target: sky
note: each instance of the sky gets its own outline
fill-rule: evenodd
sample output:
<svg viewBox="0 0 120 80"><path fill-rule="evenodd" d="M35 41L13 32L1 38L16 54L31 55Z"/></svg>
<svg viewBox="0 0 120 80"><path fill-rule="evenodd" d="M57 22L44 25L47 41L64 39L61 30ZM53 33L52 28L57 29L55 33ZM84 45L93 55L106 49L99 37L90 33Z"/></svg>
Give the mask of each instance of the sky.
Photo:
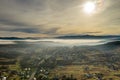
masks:
<svg viewBox="0 0 120 80"><path fill-rule="evenodd" d="M0 37L51 37L63 35L76 35L81 34L100 35L119 35L120 33L120 9L120 0L0 0ZM85 13L85 12L83 9L85 3L88 2L96 2L94 1L99 2L99 1L101 2L96 4L97 6L93 13L89 14Z"/></svg>

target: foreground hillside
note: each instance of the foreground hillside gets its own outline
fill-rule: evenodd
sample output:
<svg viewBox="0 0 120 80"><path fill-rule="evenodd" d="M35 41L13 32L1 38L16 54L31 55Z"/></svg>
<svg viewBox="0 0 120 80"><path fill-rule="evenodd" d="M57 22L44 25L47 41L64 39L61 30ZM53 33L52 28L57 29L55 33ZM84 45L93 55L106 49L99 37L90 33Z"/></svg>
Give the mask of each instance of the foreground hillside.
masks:
<svg viewBox="0 0 120 80"><path fill-rule="evenodd" d="M8 80L29 80L35 78L38 80L57 80L54 78L68 80L68 78L74 78L71 80L115 80L119 80L120 78L120 53L120 42L118 41L113 41L115 42L110 42L105 44L94 46L75 46L71 47L67 46L57 46L55 45L51 47L52 46L47 46L47 43L39 43L40 44L34 43L30 43L20 42L16 44L10 44L0 45L0 75L2 78L7 76ZM54 43L48 42L48 44L52 44Z"/></svg>

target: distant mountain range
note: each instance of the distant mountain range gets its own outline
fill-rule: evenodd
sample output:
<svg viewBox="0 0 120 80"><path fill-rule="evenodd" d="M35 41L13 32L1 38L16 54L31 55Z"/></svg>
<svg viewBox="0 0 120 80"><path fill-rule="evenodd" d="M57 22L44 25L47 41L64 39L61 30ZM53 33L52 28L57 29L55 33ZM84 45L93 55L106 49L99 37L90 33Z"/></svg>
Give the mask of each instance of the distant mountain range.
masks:
<svg viewBox="0 0 120 80"><path fill-rule="evenodd" d="M22 40L31 39L35 40L33 39L41 39L39 38L35 38L29 37L25 38L13 37L0 37L1 40Z"/></svg>
<svg viewBox="0 0 120 80"><path fill-rule="evenodd" d="M23 41L24 38L12 37L0 37L0 39L7 40L13 40L20 39L18 40L22 39Z"/></svg>
<svg viewBox="0 0 120 80"><path fill-rule="evenodd" d="M106 38L110 39L108 38L115 39L120 39L120 35L99 35L101 36L97 35L68 35L66 36L62 36L54 37L52 38L59 39L108 39ZM33 37L28 37L24 38L16 37L0 37L0 39L5 40L23 40L30 39L34 40L38 39L42 39L44 38L35 37L37 38ZM43 39L50 39L46 37L46 38Z"/></svg>
<svg viewBox="0 0 120 80"><path fill-rule="evenodd" d="M110 38L120 38L120 35L103 35L101 36L97 35L99 36L95 35L71 35L73 36L69 35L67 36L60 36L55 38L62 39L101 39L105 38L103 39Z"/></svg>

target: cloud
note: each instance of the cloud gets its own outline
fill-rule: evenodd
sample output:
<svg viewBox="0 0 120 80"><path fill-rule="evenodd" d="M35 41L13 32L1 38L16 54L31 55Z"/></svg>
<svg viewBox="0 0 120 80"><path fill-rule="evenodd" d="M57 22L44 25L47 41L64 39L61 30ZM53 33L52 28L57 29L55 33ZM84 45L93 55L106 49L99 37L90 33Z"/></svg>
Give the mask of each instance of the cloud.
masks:
<svg viewBox="0 0 120 80"><path fill-rule="evenodd" d="M120 15L119 17L120 12L119 7L120 0L114 0L116 1L110 0L105 0L104 6L98 13L90 15L85 14L82 9L82 5L88 0L0 0L0 31L4 31L1 35L5 36L5 32L7 33L7 32L23 34L31 34L29 35L36 34L43 34L53 36L53 35L70 34L80 34L84 33L89 34L112 34L110 33L116 34L120 34L120 27L119 29L120 23L119 24L120 19ZM114 30L118 29L117 30L117 31ZM17 35L20 36L22 35Z"/></svg>
<svg viewBox="0 0 120 80"><path fill-rule="evenodd" d="M26 26L30 26L28 24L15 21L14 22L11 18L11 20L7 19L1 19L0 17L0 24L6 25L19 27L19 26L23 27Z"/></svg>
<svg viewBox="0 0 120 80"><path fill-rule="evenodd" d="M10 20L4 19L0 19L0 25L1 23L0 27L1 25L0 30L0 31L4 31L17 32L29 33L32 34L32 33L35 34L39 33L44 34L55 34L53 35L57 34L57 29L58 31L59 27L55 27L49 28L45 27L48 25L34 25L20 22Z"/></svg>
<svg viewBox="0 0 120 80"><path fill-rule="evenodd" d="M41 32L44 34L51 34L56 35L58 30L59 30L59 27L56 28L44 29L45 28L41 29Z"/></svg>
<svg viewBox="0 0 120 80"><path fill-rule="evenodd" d="M99 34L103 32L101 31L97 31L95 32L85 32L81 34Z"/></svg>
<svg viewBox="0 0 120 80"><path fill-rule="evenodd" d="M30 33L39 33L41 32L37 29L31 28L22 28L18 29L13 29L9 31L19 32Z"/></svg>

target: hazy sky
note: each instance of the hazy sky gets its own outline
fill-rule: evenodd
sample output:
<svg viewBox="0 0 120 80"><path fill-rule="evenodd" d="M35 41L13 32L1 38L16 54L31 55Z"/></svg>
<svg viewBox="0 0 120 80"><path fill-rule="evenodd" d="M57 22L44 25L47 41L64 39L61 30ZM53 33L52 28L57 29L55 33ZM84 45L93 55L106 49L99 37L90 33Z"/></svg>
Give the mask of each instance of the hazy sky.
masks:
<svg viewBox="0 0 120 80"><path fill-rule="evenodd" d="M97 8L94 13L90 14L85 13L83 9L84 4L89 1L98 1L96 0L0 0L0 36L27 37L44 37L48 36L49 37L61 35L66 35L85 34L94 34L98 35L109 34L120 34L120 0L98 0L102 2L99 4L97 4ZM102 4L102 6L98 6L101 4Z"/></svg>

